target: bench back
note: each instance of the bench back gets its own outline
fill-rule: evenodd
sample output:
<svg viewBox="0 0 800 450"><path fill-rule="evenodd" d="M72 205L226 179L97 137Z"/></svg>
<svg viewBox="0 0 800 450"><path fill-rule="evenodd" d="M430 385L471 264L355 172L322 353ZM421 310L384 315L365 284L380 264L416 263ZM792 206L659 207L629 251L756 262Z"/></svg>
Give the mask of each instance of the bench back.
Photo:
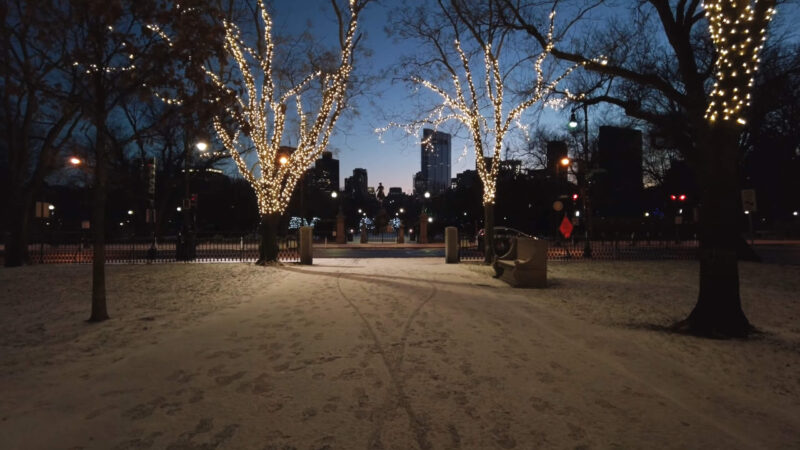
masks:
<svg viewBox="0 0 800 450"><path fill-rule="evenodd" d="M516 259L527 260L532 258L537 259L542 259L546 260L547 254L548 244L546 240L540 240L531 238L517 237L517 252Z"/></svg>

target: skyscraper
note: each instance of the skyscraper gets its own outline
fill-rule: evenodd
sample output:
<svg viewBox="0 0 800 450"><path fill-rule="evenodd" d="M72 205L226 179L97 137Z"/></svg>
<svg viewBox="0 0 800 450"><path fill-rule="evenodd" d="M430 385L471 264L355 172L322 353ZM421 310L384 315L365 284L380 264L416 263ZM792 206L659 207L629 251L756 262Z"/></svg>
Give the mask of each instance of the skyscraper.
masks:
<svg viewBox="0 0 800 450"><path fill-rule="evenodd" d="M641 214L641 198L643 189L642 150L642 132L634 129L608 126L601 126L599 130L598 150L596 160L599 167L602 171L595 181L593 202L599 211L600 215L610 217L622 217L626 216L637 217Z"/></svg>
<svg viewBox="0 0 800 450"><path fill-rule="evenodd" d="M434 194L443 192L449 188L451 177L451 134L440 132L424 128L421 147L421 172L424 189Z"/></svg>
<svg viewBox="0 0 800 450"><path fill-rule="evenodd" d="M339 161L333 158L333 154L328 151L323 151L321 156L322 157L316 160L314 168L314 183L317 188L324 191L339 191Z"/></svg>
<svg viewBox="0 0 800 450"><path fill-rule="evenodd" d="M347 194L355 198L365 198L369 196L368 191L368 183L367 170L363 168L357 168L353 170L353 176L345 178L345 190Z"/></svg>

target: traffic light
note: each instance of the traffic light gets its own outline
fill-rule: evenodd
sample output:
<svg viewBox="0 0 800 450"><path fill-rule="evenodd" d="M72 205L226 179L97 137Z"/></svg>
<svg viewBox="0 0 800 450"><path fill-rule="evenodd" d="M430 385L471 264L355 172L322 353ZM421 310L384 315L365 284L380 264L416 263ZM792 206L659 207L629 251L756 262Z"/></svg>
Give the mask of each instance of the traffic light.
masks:
<svg viewBox="0 0 800 450"><path fill-rule="evenodd" d="M575 201L577 201L579 197L579 195L577 194L573 194L572 196L572 200Z"/></svg>

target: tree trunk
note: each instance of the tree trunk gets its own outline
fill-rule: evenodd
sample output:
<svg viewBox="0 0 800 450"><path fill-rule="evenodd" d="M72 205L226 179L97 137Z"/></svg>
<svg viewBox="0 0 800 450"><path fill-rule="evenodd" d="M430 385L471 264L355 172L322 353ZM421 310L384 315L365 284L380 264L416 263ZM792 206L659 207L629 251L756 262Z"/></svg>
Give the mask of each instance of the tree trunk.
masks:
<svg viewBox="0 0 800 450"><path fill-rule="evenodd" d="M10 227L5 246L4 267L18 267L30 263L28 251L29 233L30 219L32 207L31 202L33 196L24 194L20 195L12 194L10 201L9 216Z"/></svg>
<svg viewBox="0 0 800 450"><path fill-rule="evenodd" d="M738 184L737 131L726 127L719 126L712 129L701 143L706 146L705 152L699 152L697 176L701 192L699 231L700 286L697 304L687 319L676 325L678 329L705 336L734 337L744 337L753 329L742 310L739 289L737 246L740 239L739 226L740 213Z"/></svg>
<svg viewBox="0 0 800 450"><path fill-rule="evenodd" d="M255 264L262 265L274 264L278 262L278 247L277 230L281 215L277 213L269 213L261 216L259 227L260 242L259 247L259 257Z"/></svg>
<svg viewBox="0 0 800 450"><path fill-rule="evenodd" d="M495 221L494 218L494 204L488 203L484 205L484 264L492 264L494 259L495 253L494 226Z"/></svg>
<svg viewBox="0 0 800 450"><path fill-rule="evenodd" d="M103 92L101 75L95 74L93 79L95 99L94 123L96 135L95 142L95 183L93 195L92 215L91 226L93 238L92 289L92 298L91 315L88 322L97 322L109 319L107 310L105 282L105 216L107 193L107 171L108 159L107 138L105 126L105 98L101 93Z"/></svg>

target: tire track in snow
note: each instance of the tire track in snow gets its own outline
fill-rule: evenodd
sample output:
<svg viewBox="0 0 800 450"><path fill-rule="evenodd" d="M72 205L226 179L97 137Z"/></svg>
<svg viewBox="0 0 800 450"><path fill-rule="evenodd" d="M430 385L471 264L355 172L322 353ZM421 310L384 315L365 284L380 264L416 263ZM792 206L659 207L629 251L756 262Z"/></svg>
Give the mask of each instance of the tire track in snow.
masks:
<svg viewBox="0 0 800 450"><path fill-rule="evenodd" d="M394 387L394 397L390 394L385 403L378 412L376 426L370 438L369 448L381 448L380 436L386 416L397 407L403 408L408 417L411 430L420 449L429 449L433 448L427 436L427 428L417 416L405 392L405 379L402 375L402 367L411 326L421 310L436 294L438 289L435 284L428 280L424 280L431 288L430 292L420 301L406 320L403 329L400 339L398 354L393 361L373 326L352 298L346 294L342 286L342 271L337 273L337 286L339 293L359 317L370 336ZM356 279L362 283L369 283L374 281Z"/></svg>

